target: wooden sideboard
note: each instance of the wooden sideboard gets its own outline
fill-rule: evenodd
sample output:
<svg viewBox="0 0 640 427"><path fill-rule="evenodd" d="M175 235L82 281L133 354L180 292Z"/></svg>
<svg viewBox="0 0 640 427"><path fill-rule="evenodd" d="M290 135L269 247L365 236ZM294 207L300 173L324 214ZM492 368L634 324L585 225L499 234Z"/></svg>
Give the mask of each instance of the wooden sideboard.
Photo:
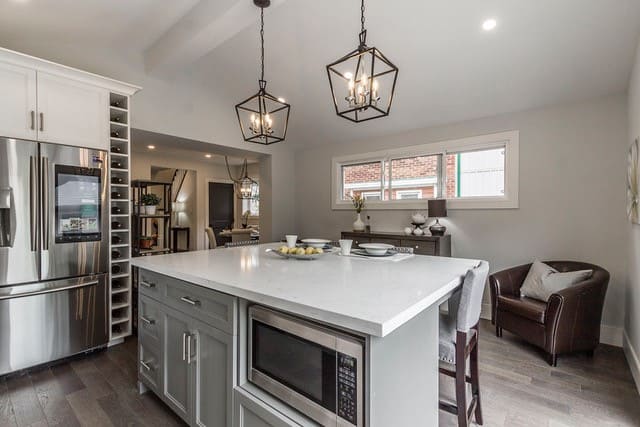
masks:
<svg viewBox="0 0 640 427"><path fill-rule="evenodd" d="M414 254L425 255L442 256L451 257L451 235L437 236L428 235L424 236L406 235L402 233L384 232L374 232L370 233L362 232L344 231L340 234L342 239L352 239L354 248L360 243L385 243L397 246L414 248Z"/></svg>

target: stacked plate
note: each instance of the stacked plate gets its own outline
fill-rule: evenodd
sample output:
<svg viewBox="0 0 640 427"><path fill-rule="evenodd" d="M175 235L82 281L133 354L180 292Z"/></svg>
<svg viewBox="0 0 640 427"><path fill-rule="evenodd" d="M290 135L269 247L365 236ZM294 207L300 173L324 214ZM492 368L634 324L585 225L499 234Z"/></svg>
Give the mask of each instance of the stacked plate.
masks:
<svg viewBox="0 0 640 427"><path fill-rule="evenodd" d="M394 246L389 244L379 243L365 243L358 246L363 249L354 249L353 251L355 254L376 257L382 257L395 255L397 252Z"/></svg>

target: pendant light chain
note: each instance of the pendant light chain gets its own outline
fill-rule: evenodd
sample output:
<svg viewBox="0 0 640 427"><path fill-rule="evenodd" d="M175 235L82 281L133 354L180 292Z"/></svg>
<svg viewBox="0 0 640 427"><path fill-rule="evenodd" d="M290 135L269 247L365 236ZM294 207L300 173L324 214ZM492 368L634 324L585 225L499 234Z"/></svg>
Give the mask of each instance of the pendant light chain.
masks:
<svg viewBox="0 0 640 427"><path fill-rule="evenodd" d="M261 42L261 80L264 81L265 60L264 47L264 8L261 8L261 28L260 32Z"/></svg>
<svg viewBox="0 0 640 427"><path fill-rule="evenodd" d="M361 32L364 32L365 30L365 7L364 0L361 0Z"/></svg>

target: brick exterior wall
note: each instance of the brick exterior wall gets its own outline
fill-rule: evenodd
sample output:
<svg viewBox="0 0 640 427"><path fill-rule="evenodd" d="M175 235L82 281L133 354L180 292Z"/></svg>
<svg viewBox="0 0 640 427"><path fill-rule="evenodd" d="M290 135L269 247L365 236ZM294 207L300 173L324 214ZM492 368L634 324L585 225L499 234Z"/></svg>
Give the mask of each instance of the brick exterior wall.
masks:
<svg viewBox="0 0 640 427"><path fill-rule="evenodd" d="M438 168L438 156L434 155L392 160L392 182L400 179L423 178L431 178L436 177ZM377 183L370 188L353 190L353 195L379 190L380 172L381 167L379 162L362 164L343 167L343 178L345 186L349 184L368 183ZM456 196L456 155L446 155L446 180L445 196L448 198ZM399 198L395 191L422 190L422 198L434 198L434 186L429 186L393 188L393 199ZM388 161L385 168L385 181L389 176ZM351 190L345 189L345 199L351 194ZM388 200L388 191L385 190L385 199Z"/></svg>

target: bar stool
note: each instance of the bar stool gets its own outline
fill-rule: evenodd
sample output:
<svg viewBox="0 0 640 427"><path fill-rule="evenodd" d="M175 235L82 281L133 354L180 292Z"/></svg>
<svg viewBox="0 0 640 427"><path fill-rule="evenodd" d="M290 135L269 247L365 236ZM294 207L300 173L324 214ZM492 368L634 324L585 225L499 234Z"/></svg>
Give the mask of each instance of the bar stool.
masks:
<svg viewBox="0 0 640 427"><path fill-rule="evenodd" d="M449 300L449 310L447 314L440 314L439 335L439 357L441 362L439 372L455 379L456 405L440 400L438 408L458 416L458 427L468 427L474 415L477 424L483 425L480 394L478 363L478 327L482 302L482 298L489 270L488 262L481 261L478 266L468 271L461 289L455 292ZM466 383L471 383L471 403L467 407L467 396ZM470 359L470 376L466 374L467 359Z"/></svg>

